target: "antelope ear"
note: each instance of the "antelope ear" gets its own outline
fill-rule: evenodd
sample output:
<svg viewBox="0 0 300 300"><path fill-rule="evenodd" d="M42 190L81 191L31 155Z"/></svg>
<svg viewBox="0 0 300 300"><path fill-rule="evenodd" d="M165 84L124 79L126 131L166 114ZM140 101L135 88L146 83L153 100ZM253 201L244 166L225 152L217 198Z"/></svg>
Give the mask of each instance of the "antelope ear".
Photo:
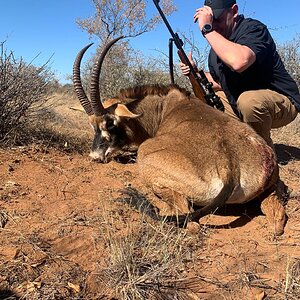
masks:
<svg viewBox="0 0 300 300"><path fill-rule="evenodd" d="M103 106L105 109L109 108L109 107L114 105L120 102L120 100L116 98L111 98L109 99L108 99L103 102Z"/></svg>
<svg viewBox="0 0 300 300"><path fill-rule="evenodd" d="M121 118L123 117L124 118L137 118L141 116L141 114L135 114L130 111L124 104L118 104L114 112L114 114Z"/></svg>

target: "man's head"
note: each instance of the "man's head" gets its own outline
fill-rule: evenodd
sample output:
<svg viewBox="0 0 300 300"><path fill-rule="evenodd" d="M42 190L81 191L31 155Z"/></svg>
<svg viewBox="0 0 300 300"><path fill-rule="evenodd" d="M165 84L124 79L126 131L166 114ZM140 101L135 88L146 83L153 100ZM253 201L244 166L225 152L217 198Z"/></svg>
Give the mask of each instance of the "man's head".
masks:
<svg viewBox="0 0 300 300"><path fill-rule="evenodd" d="M205 6L209 6L212 10L213 16L213 26L214 30L221 34L223 36L227 38L229 38L232 32L236 22L238 15L238 7L236 3L236 0L205 0L204 4Z"/></svg>
<svg viewBox="0 0 300 300"><path fill-rule="evenodd" d="M235 4L236 4L236 0L205 0L204 5L207 6L211 7L211 10L212 8L214 18L217 19L221 16L225 9L230 8Z"/></svg>

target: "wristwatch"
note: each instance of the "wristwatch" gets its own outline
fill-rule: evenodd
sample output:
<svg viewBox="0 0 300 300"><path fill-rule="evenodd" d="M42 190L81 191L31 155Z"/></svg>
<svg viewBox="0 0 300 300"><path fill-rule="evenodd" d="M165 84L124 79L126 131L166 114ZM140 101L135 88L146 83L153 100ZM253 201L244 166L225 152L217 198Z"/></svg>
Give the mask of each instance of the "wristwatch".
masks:
<svg viewBox="0 0 300 300"><path fill-rule="evenodd" d="M202 28L202 35L204 36L208 33L214 30L213 29L213 28L211 24L204 24L204 26Z"/></svg>

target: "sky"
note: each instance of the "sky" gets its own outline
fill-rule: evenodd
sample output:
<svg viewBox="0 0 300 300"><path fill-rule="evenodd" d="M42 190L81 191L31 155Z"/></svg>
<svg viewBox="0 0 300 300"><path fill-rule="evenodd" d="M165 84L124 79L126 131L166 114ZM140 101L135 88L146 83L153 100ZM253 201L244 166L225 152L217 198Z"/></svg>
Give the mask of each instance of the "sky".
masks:
<svg viewBox="0 0 300 300"><path fill-rule="evenodd" d="M69 83L66 77L72 73L72 67L75 56L82 47L91 42L100 43L97 37L91 37L76 24L76 20L93 16L95 11L91 0L0 0L1 7L0 16L1 23L0 30L0 42L5 42L6 51L13 51L16 58L23 58L27 63L31 62L37 66L42 65L50 59L49 65L61 83ZM287 42L300 35L300 0L289 0L285 2L277 0L237 0L239 11L247 17L258 19L267 25L274 39L279 43ZM196 42L200 49L206 49L206 42L199 32L197 25L193 23L193 16L196 8L201 7L204 1L194 0L174 0L177 10L168 20L174 31L187 32L193 31ZM132 46L148 55L155 55L159 52L167 53L169 34L165 26L161 24L153 31L130 40ZM155 11L154 4L149 0L149 11ZM93 50L89 50L91 55L96 49L95 45Z"/></svg>

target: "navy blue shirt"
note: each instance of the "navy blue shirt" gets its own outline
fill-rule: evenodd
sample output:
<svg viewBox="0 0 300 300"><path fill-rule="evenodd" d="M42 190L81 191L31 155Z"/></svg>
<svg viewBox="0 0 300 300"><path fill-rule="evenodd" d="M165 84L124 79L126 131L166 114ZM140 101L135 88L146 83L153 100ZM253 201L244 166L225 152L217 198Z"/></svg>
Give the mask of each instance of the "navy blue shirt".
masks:
<svg viewBox="0 0 300 300"><path fill-rule="evenodd" d="M295 82L286 70L282 61L276 49L275 43L265 25L258 21L250 18L245 18L240 14L240 18L233 32L229 38L230 41L249 47L256 55L256 60L251 66L241 73L236 72L232 70L218 58L213 49L210 50L208 62L209 70L214 80L220 84L233 108L236 108L236 102L240 94L247 90L270 89L276 91L284 95L288 96L299 112L300 110L300 97L298 88Z"/></svg>

